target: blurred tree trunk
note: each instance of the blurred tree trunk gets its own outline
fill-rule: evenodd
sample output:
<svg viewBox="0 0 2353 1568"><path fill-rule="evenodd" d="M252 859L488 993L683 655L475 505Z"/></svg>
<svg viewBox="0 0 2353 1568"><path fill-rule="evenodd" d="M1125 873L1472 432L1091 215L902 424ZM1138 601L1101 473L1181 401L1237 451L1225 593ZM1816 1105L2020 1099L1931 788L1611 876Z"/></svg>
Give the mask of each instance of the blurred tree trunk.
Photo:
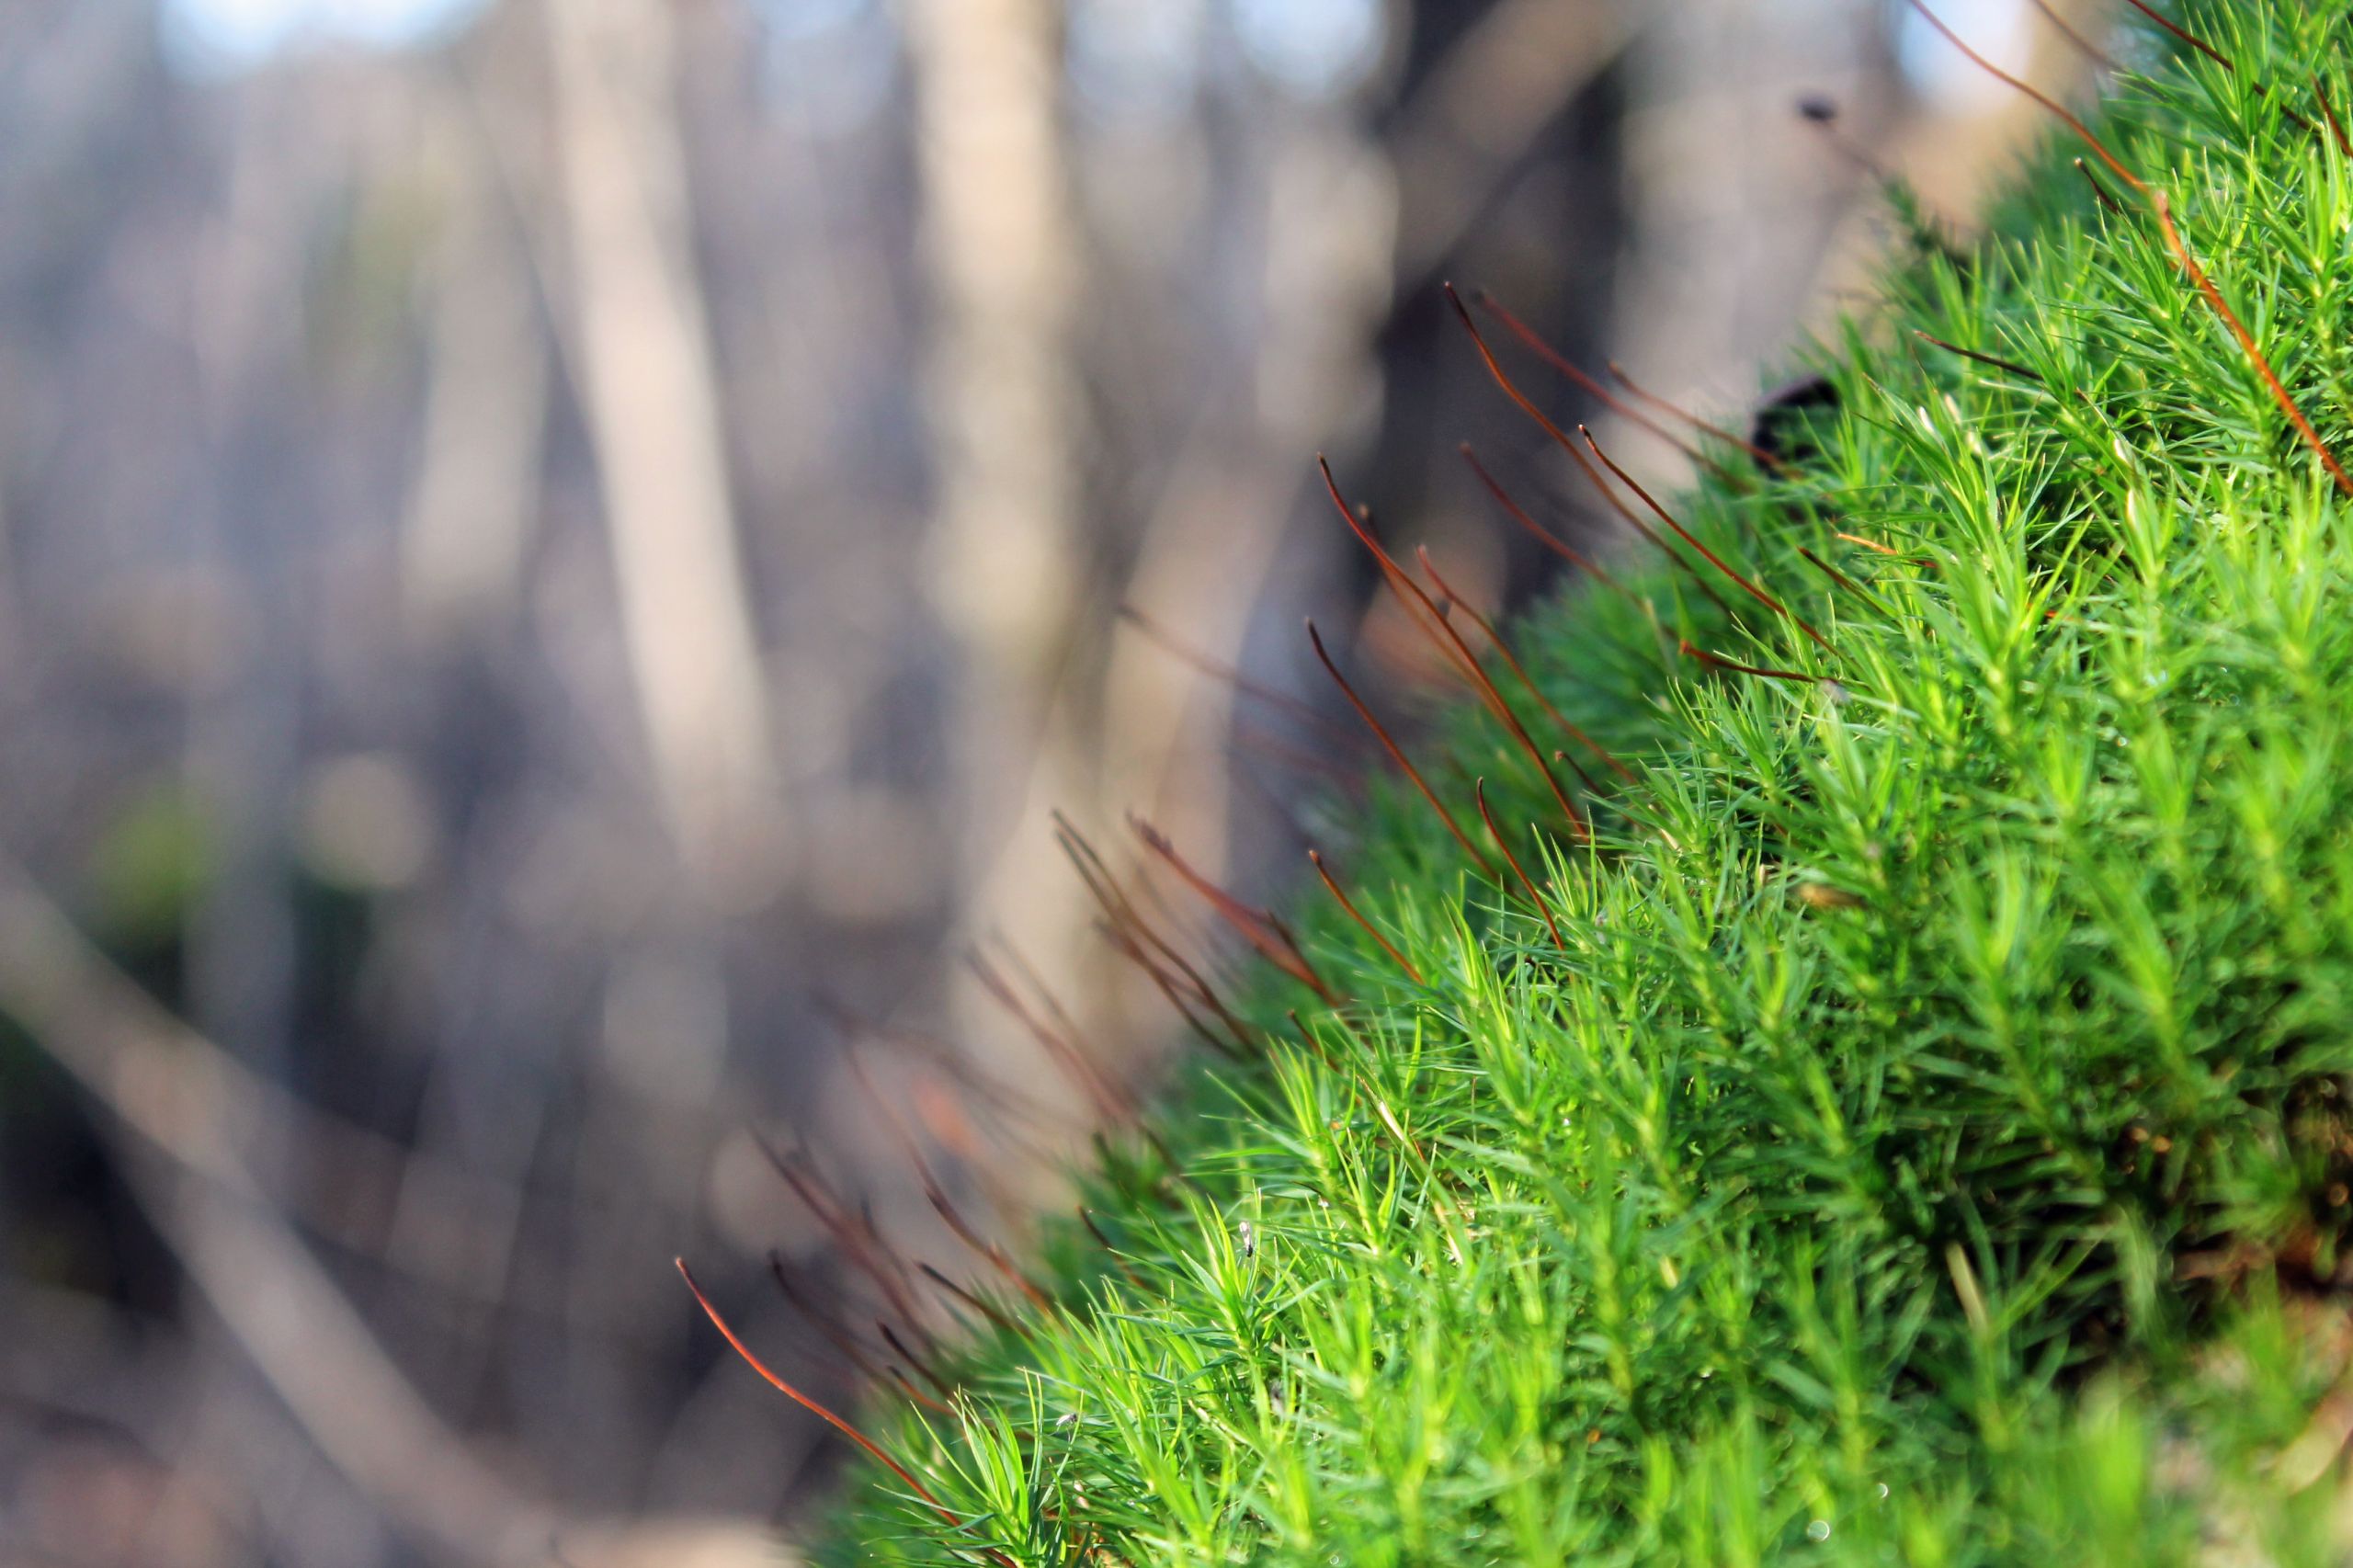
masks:
<svg viewBox="0 0 2353 1568"><path fill-rule="evenodd" d="M971 930L1002 934L1084 1017L1096 987L1087 977L1089 914L1075 879L1061 875L1047 813L1059 807L1086 820L1096 803L1097 684L1071 666L1090 576L1081 548L1083 399L1074 367L1073 323L1086 248L1076 225L1059 111L1062 15L1056 0L912 0L904 17L916 97L924 258L932 306L923 377L936 453L929 589L961 661L953 674L958 782L966 798L964 904ZM977 1003L961 1021L976 1039L1001 1033L1003 1023Z"/></svg>
<svg viewBox="0 0 2353 1568"><path fill-rule="evenodd" d="M1756 395L1757 377L1786 354L1794 326L1824 323L1824 284L1866 282L1881 248L1870 231L1882 225L1861 149L1883 157L1904 108L1885 44L1887 12L1869 0L1847 0L1785 14L1729 0L1693 0L1651 28L1633 61L1638 92L1649 109L1630 134L1629 161L1644 175L1634 186L1627 240L1629 256L1608 347L1647 386L1736 426ZM1619 443L1654 472L1680 473L1687 467L1654 442L1629 435ZM1798 114L1801 96L1835 103L1839 123L1829 132Z"/></svg>
<svg viewBox="0 0 2353 1568"><path fill-rule="evenodd" d="M1200 410L1141 528L1124 600L1211 658L1233 665L1252 665L1252 642L1279 652L1251 675L1270 687L1289 684L1302 646L1301 614L1322 609L1328 571L1355 549L1324 498L1313 462L1320 449L1357 445L1378 417L1384 389L1370 345L1392 303L1399 193L1389 151L1353 116L1281 108L1251 131L1265 152L1248 188L1262 226L1263 255L1253 290L1236 304L1256 324L1247 356L1233 368L1233 391ZM1281 795L1249 778L1263 798L1245 810L1234 792L1265 735L1263 710L1243 728L1231 685L1186 665L1149 636L1121 636L1108 664L1103 744L1107 781L1140 805L1195 859L1254 898L1290 886L1301 871L1300 848ZM1144 995L1146 1027L1164 1027L1165 1005Z"/></svg>
<svg viewBox="0 0 2353 1568"><path fill-rule="evenodd" d="M1835 335L1841 314L1871 321L1879 272L1900 234L1877 187L1897 174L1935 221L1963 228L2034 140L2050 132L2048 112L1938 39L1929 40L1943 91L1906 78L1891 47L1892 30L1926 24L1868 0L1842 0L1785 10L1733 0L1693 0L1663 13L1635 56L1635 89L1646 108L1629 138L1629 164L1638 171L1610 349L1653 389L1737 425L1756 398L1759 378L1779 379L1795 329ZM2008 38L2007 64L2062 99L2082 92L2093 61L2050 17L2053 13L2090 41L2115 19L2097 0L2054 0L2042 17L2017 0L2012 34L1996 26L2002 7L1985 6L1967 27L1998 54ZM1669 455L1626 441L1654 471L1686 472ZM1802 97L1830 108L1832 122L1817 125L1798 113Z"/></svg>
<svg viewBox="0 0 2353 1568"><path fill-rule="evenodd" d="M1396 306L1377 338L1388 393L1382 421L1358 482L1370 500L1428 543L1452 585L1489 608L1545 584L1559 563L1499 517L1468 474L1455 448L1467 439L1515 483L1524 462L1548 460L1545 437L1495 390L1439 286L1450 278L1464 293L1490 289L1536 330L1574 358L1587 358L1609 314L1624 220L1620 145L1626 111L1621 66L1633 28L1667 6L1618 7L1595 0L1428 0L1417 6L1386 132L1400 171ZM1365 635L1379 662L1412 669L1428 657L1387 596L1373 594ZM1587 413L1550 372L1530 366L1520 384L1562 416ZM1360 566L1358 585L1370 591L1374 578Z"/></svg>
<svg viewBox="0 0 2353 1568"><path fill-rule="evenodd" d="M514 610L521 589L525 550L539 506L550 375L527 249L497 198L486 137L467 133L467 108L444 99L436 121L447 127L450 222L433 271L423 448L402 540L404 607L415 634L427 645Z"/></svg>
<svg viewBox="0 0 2353 1568"><path fill-rule="evenodd" d="M572 331L603 488L622 619L657 786L688 866L705 892L729 903L756 902L777 885L779 795L764 687L726 471L707 312L693 256L685 155L676 110L676 24L667 0L551 0L542 9L554 62L556 120L572 270Z"/></svg>

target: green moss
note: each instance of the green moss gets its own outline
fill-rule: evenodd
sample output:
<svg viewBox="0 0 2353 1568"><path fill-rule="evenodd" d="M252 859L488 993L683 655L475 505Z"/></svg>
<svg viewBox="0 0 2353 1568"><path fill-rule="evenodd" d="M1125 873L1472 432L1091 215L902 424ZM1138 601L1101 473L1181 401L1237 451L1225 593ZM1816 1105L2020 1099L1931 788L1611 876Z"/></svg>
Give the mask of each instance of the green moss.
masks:
<svg viewBox="0 0 2353 1568"><path fill-rule="evenodd" d="M217 829L194 796L176 786L152 786L138 793L110 820L93 849L90 867L91 894L97 918L109 939L143 954L176 943L192 910L210 885L215 871Z"/></svg>
<svg viewBox="0 0 2353 1568"><path fill-rule="evenodd" d="M1182 1177L1142 1153L1089 1197L1125 1267L1062 1238L1049 1254L1064 1305L971 1351L958 1411L873 1418L956 1526L876 1471L842 1506L843 1559L920 1562L1392 1563L2183 1562L2238 1547L2277 1562L2333 1561L2330 1426L2313 1414L2343 1356L2315 1326L2345 1231L2353 1021L2353 539L2345 502L2143 208L2107 212L2068 159L2055 145L1967 256L1928 254L1892 277L1886 316L1816 359L1838 391L1792 474L1749 472L1674 502L1678 517L1822 632L1836 657L1719 577L1729 615L1647 556L1524 619L1513 637L1553 702L1641 774L1592 801L1595 838L1579 842L1499 724L1465 713L1425 767L1466 823L1476 776L1555 907L1561 945L1518 889L1480 879L1421 801L1386 790L1337 869L1420 983L1320 897L1301 907L1306 949L1348 1002L1335 1009L1269 976L1250 1011L1270 1026L1261 1061L1199 1068L1158 1123ZM2351 104L2341 18L2285 0L2195 6L2186 21L2239 67L2193 58L2123 85L2097 124L2123 164L2168 194L2186 237L2326 440L2347 451L2353 191L2313 91ZM1680 652L1683 642L1803 679L1741 676ZM1932 349L1912 327L2012 365Z"/></svg>

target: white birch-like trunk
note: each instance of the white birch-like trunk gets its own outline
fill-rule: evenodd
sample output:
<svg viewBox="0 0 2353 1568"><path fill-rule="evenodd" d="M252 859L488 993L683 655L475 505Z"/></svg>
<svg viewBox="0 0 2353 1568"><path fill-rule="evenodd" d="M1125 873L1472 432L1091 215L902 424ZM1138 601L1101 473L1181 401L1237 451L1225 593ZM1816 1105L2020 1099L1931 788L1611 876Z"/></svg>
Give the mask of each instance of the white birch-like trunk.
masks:
<svg viewBox="0 0 2353 1568"><path fill-rule="evenodd" d="M720 403L705 304L693 260L685 155L676 112L676 28L668 0L551 0L543 11L555 66L556 119L571 262L572 335L605 497L623 627L657 787L687 864L705 892L722 903L756 902L777 885L779 797L763 676L744 576L722 437Z"/></svg>

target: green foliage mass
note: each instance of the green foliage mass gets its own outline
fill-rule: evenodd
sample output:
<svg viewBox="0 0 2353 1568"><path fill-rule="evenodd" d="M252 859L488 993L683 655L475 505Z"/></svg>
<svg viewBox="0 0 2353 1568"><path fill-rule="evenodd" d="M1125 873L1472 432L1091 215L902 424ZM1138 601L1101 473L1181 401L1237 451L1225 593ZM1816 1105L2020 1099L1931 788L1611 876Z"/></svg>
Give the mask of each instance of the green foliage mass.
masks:
<svg viewBox="0 0 2353 1568"><path fill-rule="evenodd" d="M951 1415L914 1407L870 1425L938 1505L878 1468L859 1474L838 1520L843 1560L1039 1564L2336 1562L2343 1323L2353 995L2353 509L2127 183L2058 130L1981 241L1957 249L1925 232L1889 278L1887 307L1815 358L1838 400L1784 426L1798 459L1785 473L1746 459L1669 509L1793 613L1779 615L1702 562L1634 551L1510 633L1549 699L1639 776L1622 785L1590 751L1592 837L1574 833L1501 724L1466 711L1422 763L1474 842L1473 778L1552 904L1559 943L1518 881L1481 876L1424 801L1399 784L1356 818L1335 869L1418 980L1317 892L1300 906L1302 945L1342 1004L1268 975L1249 1000L1263 1053L1198 1068L1155 1120L1176 1170L1142 1142L1090 1181L1088 1200L1119 1260L1074 1228L1036 1266L1060 1299L964 1351ZM2151 34L2092 126L2122 165L2167 197L2184 238L2325 442L2353 454L2353 174L2323 107L2353 104L2341 7L2214 0L2182 18L2235 70ZM1548 750L1554 721L1506 686Z"/></svg>

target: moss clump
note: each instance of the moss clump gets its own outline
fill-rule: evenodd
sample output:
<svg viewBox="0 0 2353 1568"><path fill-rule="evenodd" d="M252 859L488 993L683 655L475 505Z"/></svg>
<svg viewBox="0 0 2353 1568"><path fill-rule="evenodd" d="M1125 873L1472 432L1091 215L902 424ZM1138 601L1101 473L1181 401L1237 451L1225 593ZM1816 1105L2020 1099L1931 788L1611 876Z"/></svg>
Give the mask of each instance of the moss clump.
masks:
<svg viewBox="0 0 2353 1568"><path fill-rule="evenodd" d="M1837 403L1809 415L1799 464L1742 470L1671 504L1679 520L1794 613L1776 614L1710 568L1620 571L1523 620L1512 639L1553 705L1639 773L1589 799L1592 837L1578 836L1499 724L1466 713L1423 768L1473 835L1472 778L1550 901L1558 943L1518 881L1483 879L1421 800L1399 787L1366 812L1337 869L1419 980L1320 896L1302 908L1302 944L1342 1006L1269 975L1254 1002L1264 1054L1199 1070L1158 1124L1181 1176L1144 1151L1095 1179L1088 1199L1120 1261L1073 1233L1049 1252L1059 1303L972 1347L951 1415L912 1408L877 1434L938 1503L877 1469L843 1505L844 1560L1044 1563L2003 1562L2336 1559L2339 1281L2353 1140L2345 1104L2353 1034L2353 508L2131 187L2103 170L2112 209L2070 164L2055 146L1966 256L1930 244L1891 278L1885 319L1817 358ZM2166 197L2184 239L2324 444L2352 452L2353 170L2329 124L2353 98L2336 7L2217 0L2182 19L2236 68L2194 53L2123 83L2093 128L2121 165Z"/></svg>

